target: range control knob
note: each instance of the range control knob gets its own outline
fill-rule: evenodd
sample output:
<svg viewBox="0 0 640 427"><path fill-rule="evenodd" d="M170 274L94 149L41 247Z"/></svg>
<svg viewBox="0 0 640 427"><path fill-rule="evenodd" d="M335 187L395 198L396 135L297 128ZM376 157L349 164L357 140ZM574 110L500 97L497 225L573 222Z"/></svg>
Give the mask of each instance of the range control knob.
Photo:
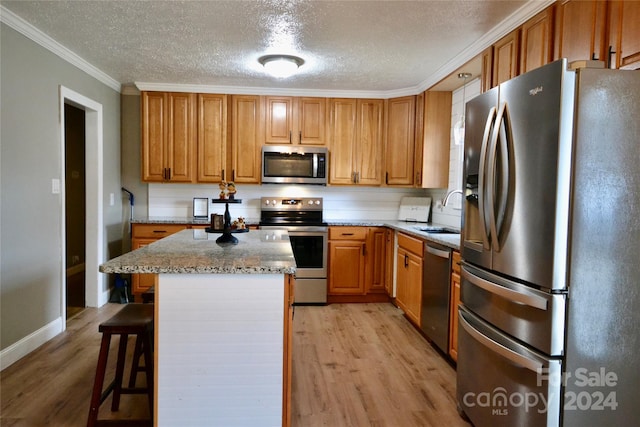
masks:
<svg viewBox="0 0 640 427"><path fill-rule="evenodd" d="M316 205L320 205L320 200L316 200L315 203Z"/></svg>

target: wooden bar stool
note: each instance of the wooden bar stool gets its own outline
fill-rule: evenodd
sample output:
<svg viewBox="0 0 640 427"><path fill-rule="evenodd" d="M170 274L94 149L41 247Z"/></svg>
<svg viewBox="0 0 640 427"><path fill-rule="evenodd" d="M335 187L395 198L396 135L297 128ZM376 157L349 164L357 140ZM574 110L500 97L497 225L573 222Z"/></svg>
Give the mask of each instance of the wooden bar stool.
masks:
<svg viewBox="0 0 640 427"><path fill-rule="evenodd" d="M89 413L87 427L92 427L103 424L114 425L151 425L153 420L97 420L99 408L103 401L113 392L111 411L118 411L121 394L147 394L150 412L153 417L153 361L151 341L151 336L153 329L153 320L154 306L150 304L137 304L133 303L125 305L120 311L105 322L99 325L99 331L103 334L96 372ZM128 335L136 335L136 350L139 350L144 357L144 370L146 374L146 387L135 387L135 378L133 378L133 385L130 378L129 387L122 387ZM109 349L112 335L120 335L119 344L114 381L103 391ZM134 360L134 365L138 365ZM132 368L132 376L134 372Z"/></svg>
<svg viewBox="0 0 640 427"><path fill-rule="evenodd" d="M144 303L154 303L155 293L154 285L147 290L141 294L143 304Z"/></svg>

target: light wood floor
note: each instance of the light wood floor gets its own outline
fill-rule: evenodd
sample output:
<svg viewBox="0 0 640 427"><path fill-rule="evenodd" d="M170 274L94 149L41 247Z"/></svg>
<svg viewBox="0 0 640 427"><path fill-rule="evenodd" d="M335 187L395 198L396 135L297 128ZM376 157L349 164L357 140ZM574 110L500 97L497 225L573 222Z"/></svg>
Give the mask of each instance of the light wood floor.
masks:
<svg viewBox="0 0 640 427"><path fill-rule="evenodd" d="M333 426L337 427L382 426L469 426L457 416L455 401L455 372L418 333L394 306L386 304L335 304L324 307L296 307L294 319L292 401L292 427ZM124 306L117 304L108 304L99 309L88 308L68 321L66 331L0 373L0 425L4 427L85 426L100 343L98 325ZM123 395L119 413L110 413L110 397L104 402L100 411L100 418L147 418L148 410L144 396ZM114 364L116 346L113 342L110 363ZM113 366L108 368L109 374L116 370Z"/></svg>
<svg viewBox="0 0 640 427"><path fill-rule="evenodd" d="M416 427L437 426L470 426L457 415L455 399L455 371L407 321L400 310L387 303L374 304L335 304L324 307L296 307L294 316L292 406L293 427L338 426L390 426Z"/></svg>

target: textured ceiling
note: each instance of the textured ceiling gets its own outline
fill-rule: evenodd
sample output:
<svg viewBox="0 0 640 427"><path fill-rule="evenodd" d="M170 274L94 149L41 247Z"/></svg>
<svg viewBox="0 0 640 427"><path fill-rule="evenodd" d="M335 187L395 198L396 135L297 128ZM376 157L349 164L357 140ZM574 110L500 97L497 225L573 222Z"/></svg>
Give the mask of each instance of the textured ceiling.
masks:
<svg viewBox="0 0 640 427"><path fill-rule="evenodd" d="M273 0L251 1L1 1L2 5L120 83L125 84L137 82L340 91L393 91L418 87L476 41L525 4L526 1L485 0L463 1L300 1ZM256 61L261 55L283 53L301 56L306 62L296 76L283 81L267 76Z"/></svg>

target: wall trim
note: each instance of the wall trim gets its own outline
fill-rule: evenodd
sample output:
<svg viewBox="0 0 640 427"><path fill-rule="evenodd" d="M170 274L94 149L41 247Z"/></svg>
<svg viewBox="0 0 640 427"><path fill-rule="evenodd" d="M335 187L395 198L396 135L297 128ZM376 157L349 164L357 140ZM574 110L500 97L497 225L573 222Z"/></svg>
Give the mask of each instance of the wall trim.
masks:
<svg viewBox="0 0 640 427"><path fill-rule="evenodd" d="M72 51L67 48L8 9L4 6L0 4L0 22L4 23L25 36L66 61L118 92L121 90L121 84L116 80L88 62Z"/></svg>
<svg viewBox="0 0 640 427"><path fill-rule="evenodd" d="M0 371L3 370L31 352L51 339L62 332L64 323L61 316L53 320L53 321L25 337L1 351L0 352Z"/></svg>
<svg viewBox="0 0 640 427"><path fill-rule="evenodd" d="M86 253L85 258L86 272L85 283L86 299L85 303L89 307L100 307L108 301L108 288L105 275L99 272L99 265L105 261L104 197L103 154L103 112L101 104L62 85L59 87L60 141L60 150L62 170L64 171L65 159L64 103L68 103L85 111L85 142L86 152L85 156L86 178L86 219L85 223L86 231L85 237ZM64 317L66 313L66 297L64 284L66 277L66 257L64 247L66 227L65 220L65 175L61 173L61 241L61 312Z"/></svg>
<svg viewBox="0 0 640 427"><path fill-rule="evenodd" d="M555 0L538 0L527 2L498 25L477 40L441 67L427 79L418 86L418 93L428 89L435 85L478 55L494 43L555 2Z"/></svg>
<svg viewBox="0 0 640 427"><path fill-rule="evenodd" d="M350 98L382 98L386 99L417 94L432 87L479 54L485 49L505 35L556 1L554 0L537 0L527 2L503 21L437 70L428 78L416 86L386 91L355 91L253 87L180 84L165 83L135 82L135 86L140 90L147 91L159 91L264 95L337 97ZM135 90L131 88L124 90L120 83L18 16L0 4L0 21L4 23L115 90L122 93L126 91L126 95L136 95Z"/></svg>

